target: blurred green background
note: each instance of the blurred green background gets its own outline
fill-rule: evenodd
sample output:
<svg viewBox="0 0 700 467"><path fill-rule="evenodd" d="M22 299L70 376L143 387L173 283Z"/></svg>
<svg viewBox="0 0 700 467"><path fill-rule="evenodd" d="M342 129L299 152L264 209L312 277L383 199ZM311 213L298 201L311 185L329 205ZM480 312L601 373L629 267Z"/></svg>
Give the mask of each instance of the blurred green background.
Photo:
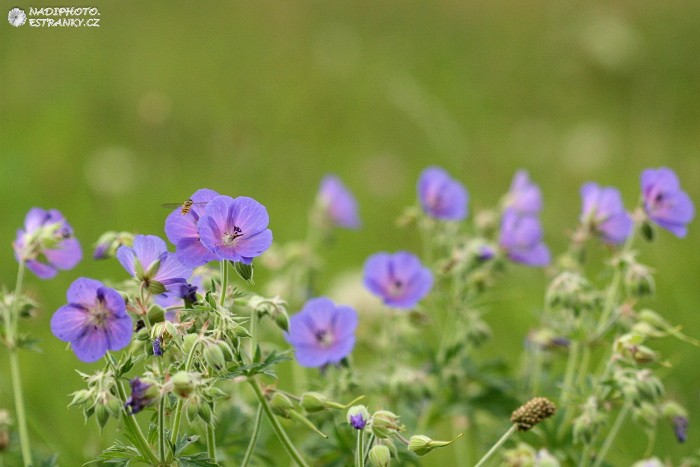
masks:
<svg viewBox="0 0 700 467"><path fill-rule="evenodd" d="M48 6L98 6L101 28L15 28L3 21L0 27L0 213L4 226L0 234L0 281L12 288L17 270L10 244L30 207L58 208L68 217L85 249L85 260L75 269L44 283L29 274L25 287L43 303L38 318L22 326L41 337L44 353L21 355L34 440L44 438L65 465L77 465L100 451L100 439L92 421L86 427L78 410L66 409L68 394L82 385L73 368L87 370L48 330L49 315L65 301L65 288L78 276L119 279L126 276L117 263L91 261L91 245L104 230L125 230L163 235L164 210L161 203L182 201L198 188L209 187L227 195L251 195L268 207L275 241L283 242L304 236L307 212L322 175L336 172L358 197L364 226L360 232L342 232L328 259L327 285L333 273L360 268L366 256L377 250L417 249L417 237L393 226L403 207L414 202L416 177L426 165L442 165L470 189L472 210L493 205L506 190L515 169L525 167L544 192L546 240L555 253L562 251L579 214L579 186L589 180L619 187L630 209L637 200L641 170L666 165L677 171L691 198L700 203L700 8L695 1L651 1L583 2L548 0L526 2L357 0L352 2L113 2L29 4L1 1L2 9ZM683 241L664 231L653 245L642 245L642 259L657 270L657 299L648 303L696 337L700 337L698 306L699 229L697 220ZM529 327L534 325L546 279L541 270L518 268L498 288L488 319L496 331L489 351L516 363ZM699 349L664 340L660 348L675 367L662 372L669 393L691 409L689 443L677 446L669 427L661 423L657 452L675 462L697 448L700 393ZM629 421L623 429L627 443L614 447L610 458L615 465L627 465L643 454L642 432ZM0 407L13 406L5 357L0 358ZM425 466L441 458L426 456Z"/></svg>

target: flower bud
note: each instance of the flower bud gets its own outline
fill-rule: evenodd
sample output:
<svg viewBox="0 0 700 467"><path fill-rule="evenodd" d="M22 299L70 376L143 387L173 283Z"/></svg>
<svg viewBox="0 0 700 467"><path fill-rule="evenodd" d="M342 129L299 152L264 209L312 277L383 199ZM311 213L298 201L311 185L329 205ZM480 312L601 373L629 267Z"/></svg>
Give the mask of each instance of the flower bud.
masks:
<svg viewBox="0 0 700 467"><path fill-rule="evenodd" d="M357 405L350 408L347 413L347 421L354 429L359 430L363 430L365 427L370 417L369 413L367 409L364 405Z"/></svg>
<svg viewBox="0 0 700 467"><path fill-rule="evenodd" d="M535 397L513 412L510 419L512 423L517 425L519 431L527 431L545 419L553 415L556 411L556 407L549 399L542 397Z"/></svg>
<svg viewBox="0 0 700 467"><path fill-rule="evenodd" d="M424 435L417 435L411 436L409 440L408 449L420 456L424 455L436 448L448 446L463 435L461 434L449 441L436 441Z"/></svg>
<svg viewBox="0 0 700 467"><path fill-rule="evenodd" d="M396 433L403 431L405 427L399 421L399 416L387 410L379 410L372 415L371 430L374 435L379 438L387 438Z"/></svg>
<svg viewBox="0 0 700 467"><path fill-rule="evenodd" d="M647 267L637 263L632 263L627 269L624 277L625 289L629 295L636 298L640 298L653 295L655 288L655 284L651 270Z"/></svg>
<svg viewBox="0 0 700 467"><path fill-rule="evenodd" d="M373 467L389 467L391 463L391 455L390 451L388 447L384 445L375 445L370 450L368 455L370 463Z"/></svg>
<svg viewBox="0 0 700 467"><path fill-rule="evenodd" d="M94 413L100 430L104 428L104 427L108 421L110 416L108 411L105 405L100 404L96 404L94 408Z"/></svg>
<svg viewBox="0 0 700 467"><path fill-rule="evenodd" d="M198 405L198 410L197 412L199 417L207 424L212 423L213 419L210 403L204 401Z"/></svg>
<svg viewBox="0 0 700 467"><path fill-rule="evenodd" d="M284 394L280 392L275 392L271 398L270 402L270 406L273 412L278 415L289 418L289 411L294 409L294 405L290 399Z"/></svg>
<svg viewBox="0 0 700 467"><path fill-rule="evenodd" d="M552 308L560 308L572 310L576 315L591 305L591 292L592 288L589 282L583 276L578 273L570 271L564 271L555 277L549 285L546 293L545 300L548 306Z"/></svg>
<svg viewBox="0 0 700 467"><path fill-rule="evenodd" d="M207 343L204 347L202 354L205 361L209 367L214 369L219 370L223 369L226 365L226 363L222 349L217 345L213 343Z"/></svg>
<svg viewBox="0 0 700 467"><path fill-rule="evenodd" d="M322 394L317 392L306 392L301 395L301 400L300 404L303 409L310 413L322 411L326 408L325 404L328 402L328 398Z"/></svg>
<svg viewBox="0 0 700 467"><path fill-rule="evenodd" d="M664 417L672 423L675 436L679 443L683 443L687 440L688 416L686 409L679 404L673 401L666 401L661 408L661 412Z"/></svg>
<svg viewBox="0 0 700 467"><path fill-rule="evenodd" d="M170 381L173 387L173 392L178 396L184 399L189 398L192 393L194 389L194 384L193 380L191 376L188 372L183 371L179 371L172 376Z"/></svg>

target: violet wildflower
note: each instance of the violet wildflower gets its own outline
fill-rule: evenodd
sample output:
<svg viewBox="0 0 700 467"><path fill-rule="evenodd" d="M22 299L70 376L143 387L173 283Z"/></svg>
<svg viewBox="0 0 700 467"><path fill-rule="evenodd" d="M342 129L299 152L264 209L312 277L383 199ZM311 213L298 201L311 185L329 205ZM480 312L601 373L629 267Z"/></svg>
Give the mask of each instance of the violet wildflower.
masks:
<svg viewBox="0 0 700 467"><path fill-rule="evenodd" d="M503 214L499 241L500 245L510 260L530 266L545 266L549 264L550 260L550 252L546 245L542 242L543 232L538 219L533 216L521 216L511 210L506 210Z"/></svg>
<svg viewBox="0 0 700 467"><path fill-rule="evenodd" d="M358 316L355 310L348 306L337 306L329 298L321 297L308 300L300 312L290 318L289 331L285 336L286 340L294 346L296 358L300 365L306 367L320 367L330 364L336 364L349 355L355 345L355 337L354 333L358 322Z"/></svg>
<svg viewBox="0 0 700 467"><path fill-rule="evenodd" d="M642 196L646 213L652 221L681 238L685 237L687 233L687 224L694 218L695 210L694 205L688 194L681 189L679 181L674 171L665 167L644 170L641 175Z"/></svg>
<svg viewBox="0 0 700 467"><path fill-rule="evenodd" d="M370 418L370 415L367 409L364 405L355 405L350 408L347 413L347 421L354 429L359 430L363 430L366 426Z"/></svg>
<svg viewBox="0 0 700 467"><path fill-rule="evenodd" d="M132 321L127 314L124 298L115 290L107 287L97 280L86 278L78 278L70 286L67 292L67 298L68 304L60 307L53 315L50 322L51 332L59 339L70 343L72 348L78 359L84 362L93 362L103 357L107 350L120 350L130 343L132 332Z"/></svg>
<svg viewBox="0 0 700 467"><path fill-rule="evenodd" d="M153 403L157 394L157 388L153 385L143 381L138 377L130 379L131 393L124 406L128 413L132 415L139 412L149 405Z"/></svg>
<svg viewBox="0 0 700 467"><path fill-rule="evenodd" d="M524 170L519 170L515 173L508 192L505 197L503 205L505 209L511 209L521 215L537 215L542 209L542 197L540 188L530 180L528 173Z"/></svg>
<svg viewBox="0 0 700 467"><path fill-rule="evenodd" d="M176 248L176 255L180 262L189 267L197 267L217 259L216 255L202 244L197 226L198 221L205 211L206 204L220 194L210 189L199 189L191 197L192 203L188 210L183 214L183 210L180 206L168 216L165 223L165 232L168 239Z"/></svg>
<svg viewBox="0 0 700 467"><path fill-rule="evenodd" d="M13 245L17 261L24 262L29 269L41 279L48 279L54 277L58 270L64 270L73 269L82 258L82 252L79 242L74 238L73 230L59 211L54 209L46 210L39 208L32 208L26 215L23 229L19 229Z"/></svg>
<svg viewBox="0 0 700 467"><path fill-rule="evenodd" d="M124 245L117 250L117 258L125 270L142 282L154 294L160 294L167 291L171 292L181 285L186 283L186 278L192 274L192 270L184 266L173 253L168 252L165 241L156 236L148 235L136 235L132 247Z"/></svg>
<svg viewBox="0 0 700 467"><path fill-rule="evenodd" d="M425 212L432 217L443 220L459 221L465 218L467 214L468 193L464 186L458 181L452 178L444 169L437 167L429 167L422 172L418 182L418 192L420 202Z"/></svg>
<svg viewBox="0 0 700 467"><path fill-rule="evenodd" d="M581 189L582 207L580 222L589 228L591 232L598 234L605 242L613 244L623 244L632 231L633 221L625 209L619 191L612 187L601 187L595 183L591 182L583 185Z"/></svg>
<svg viewBox="0 0 700 467"><path fill-rule="evenodd" d="M356 229L360 227L357 203L353 195L341 181L339 178L333 175L326 175L322 181L317 196L317 203L321 210L325 218L330 220L333 225L350 229Z"/></svg>
<svg viewBox="0 0 700 467"><path fill-rule="evenodd" d="M241 262L245 264L251 264L253 257L257 257L270 247L272 243L272 233L268 228L269 218L266 208L254 199L247 197L232 198L227 196L219 196L208 202L204 213L197 223L202 244L216 255L217 259Z"/></svg>
<svg viewBox="0 0 700 467"><path fill-rule="evenodd" d="M364 266L364 284L371 292L381 298L387 306L398 308L412 308L429 293L433 284L433 277L431 272L428 268L423 266L419 259L411 253L403 251L392 254L383 252L375 254L368 258Z"/></svg>

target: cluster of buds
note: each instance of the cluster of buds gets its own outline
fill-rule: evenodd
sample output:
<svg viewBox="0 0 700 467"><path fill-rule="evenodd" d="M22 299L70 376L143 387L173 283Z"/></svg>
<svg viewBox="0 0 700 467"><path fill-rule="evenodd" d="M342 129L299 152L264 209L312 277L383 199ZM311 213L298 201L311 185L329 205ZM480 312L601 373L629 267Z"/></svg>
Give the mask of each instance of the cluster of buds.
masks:
<svg viewBox="0 0 700 467"><path fill-rule="evenodd" d="M123 411L122 403L116 395L116 382L112 371L99 371L92 375L78 372L81 377L87 384L87 389L83 389L72 393L72 399L68 406L82 406L84 415L86 420L94 415L101 430L108 421L110 417L119 419Z"/></svg>
<svg viewBox="0 0 700 467"><path fill-rule="evenodd" d="M557 275L548 286L545 297L545 302L550 309L562 309L571 311L576 316L595 307L600 297L586 278L577 272L565 271Z"/></svg>
<svg viewBox="0 0 700 467"><path fill-rule="evenodd" d="M222 390L214 386L215 379L211 378L202 378L199 373L193 372L179 371L170 377L164 385L163 392L171 392L184 401L188 421L192 422L199 418L206 423L214 423L214 418L212 407L214 402L228 397Z"/></svg>
<svg viewBox="0 0 700 467"><path fill-rule="evenodd" d="M257 295L254 295L250 297L249 296L247 304L253 313L257 313L261 317L269 317L282 331L287 332L289 331L289 317L287 309L287 302L278 296L275 296L271 298L262 297Z"/></svg>
<svg viewBox="0 0 700 467"><path fill-rule="evenodd" d="M614 358L616 358L632 365L637 364L645 364L659 361L659 357L658 353L643 344L646 340L643 334L636 332L631 332L622 335L617 338L613 345Z"/></svg>

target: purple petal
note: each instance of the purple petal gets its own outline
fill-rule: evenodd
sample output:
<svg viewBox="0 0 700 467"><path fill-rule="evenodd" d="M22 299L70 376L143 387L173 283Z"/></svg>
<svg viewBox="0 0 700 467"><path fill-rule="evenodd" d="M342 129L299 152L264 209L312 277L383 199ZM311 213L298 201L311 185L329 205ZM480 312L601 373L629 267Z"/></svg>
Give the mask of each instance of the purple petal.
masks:
<svg viewBox="0 0 700 467"><path fill-rule="evenodd" d="M598 225L598 229L607 243L618 244L624 243L632 231L633 226L633 222L628 213L622 212L607 218L608 219Z"/></svg>
<svg viewBox="0 0 700 467"><path fill-rule="evenodd" d="M352 308L348 306L335 306L332 327L332 333L339 341L349 336L353 336L357 327L359 318L356 311Z"/></svg>
<svg viewBox="0 0 700 467"><path fill-rule="evenodd" d="M40 227L50 218L50 214L44 209L35 207L30 209L25 218L24 226L27 232L32 232Z"/></svg>
<svg viewBox="0 0 700 467"><path fill-rule="evenodd" d="M136 235L134 239L132 248L144 269L147 270L151 264L160 258L163 253L167 252L167 246L164 240L159 237L152 235Z"/></svg>
<svg viewBox="0 0 700 467"><path fill-rule="evenodd" d="M246 235L247 236L240 237L239 241L235 246L236 253L240 256L242 261L245 258L257 257L265 251L271 246L273 238L270 229L266 229L250 237Z"/></svg>
<svg viewBox="0 0 700 467"><path fill-rule="evenodd" d="M71 341L71 347L79 360L88 363L96 361L104 356L108 348L108 336L106 330L101 328L96 328L84 333L76 339Z"/></svg>
<svg viewBox="0 0 700 467"><path fill-rule="evenodd" d="M102 299L105 305L111 312L111 316L119 318L126 316L126 305L124 297L115 290L100 284L100 285L95 294ZM93 300L93 306L97 302Z"/></svg>
<svg viewBox="0 0 700 467"><path fill-rule="evenodd" d="M542 198L539 186L530 181L528 173L523 170L518 170L515 174L508 193L507 198L506 206L516 210L519 214L533 215L538 214L542 209Z"/></svg>
<svg viewBox="0 0 700 467"><path fill-rule="evenodd" d="M334 364L339 362L351 353L355 344L355 338L354 334L352 334L336 341L333 345L325 349L326 364Z"/></svg>
<svg viewBox="0 0 700 467"><path fill-rule="evenodd" d="M641 177L641 181L642 191L645 198L649 196L651 192L660 189L663 191L676 191L680 190L680 183L674 171L666 167L662 167L658 169L647 169L642 172Z"/></svg>
<svg viewBox="0 0 700 467"><path fill-rule="evenodd" d="M27 268L33 272L36 276L42 279L49 279L53 277L57 274L57 270L51 266L40 262L35 260L26 260L26 264Z"/></svg>
<svg viewBox="0 0 700 467"><path fill-rule="evenodd" d="M201 242L198 234L196 238L184 238L177 243L176 244L176 256L184 266L194 268L203 265L218 258L217 255L207 249Z"/></svg>
<svg viewBox="0 0 700 467"><path fill-rule="evenodd" d="M49 262L50 263L60 269L66 270L71 269L77 265L82 258L82 252L81 247L77 239L73 238L67 238L60 243L59 248L55 249L47 249L43 252Z"/></svg>
<svg viewBox="0 0 700 467"><path fill-rule="evenodd" d="M125 314L111 320L110 321L106 328L107 346L109 350L116 351L125 347L130 343L133 331L133 324L131 318Z"/></svg>
<svg viewBox="0 0 700 467"><path fill-rule="evenodd" d="M158 270L153 279L163 283L170 282L174 279L181 279L183 282L192 275L192 269L185 266L180 262L174 253L167 253L162 261Z"/></svg>
<svg viewBox="0 0 700 467"><path fill-rule="evenodd" d="M525 249L517 249L508 251L508 256L512 261L524 264L530 266L545 266L549 264L551 260L551 256L548 247L542 243L540 243L531 248Z"/></svg>
<svg viewBox="0 0 700 467"><path fill-rule="evenodd" d="M368 258L364 265L364 284L373 294L382 297L385 291L385 284L389 277L389 264L391 257L391 255L387 253L377 253Z"/></svg>
<svg viewBox="0 0 700 467"><path fill-rule="evenodd" d="M356 200L352 194L338 178L332 174L324 177L321 183L318 195L334 223L339 226L351 229L355 229L360 227L360 222Z"/></svg>
<svg viewBox="0 0 700 467"><path fill-rule="evenodd" d="M136 253L133 248L125 245L123 245L118 248L116 253L116 257L120 263L129 274L133 276L136 274L135 270L134 261L136 257Z"/></svg>
<svg viewBox="0 0 700 467"><path fill-rule="evenodd" d="M269 223L269 217L266 209L261 203L251 198L242 196L234 199L233 201L231 217L233 224L241 228L245 235L248 233L253 234L265 230Z"/></svg>
<svg viewBox="0 0 700 467"><path fill-rule="evenodd" d="M85 332L89 323L89 314L86 309L73 306L69 304L61 307L54 313L50 321L50 327L53 334L59 339L66 342L70 342L76 339Z"/></svg>
<svg viewBox="0 0 700 467"><path fill-rule="evenodd" d="M295 346L295 357L300 366L313 368L322 366L327 363L327 355L318 346L306 344L300 344Z"/></svg>
<svg viewBox="0 0 700 467"><path fill-rule="evenodd" d="M66 296L69 304L78 304L86 308L93 307L97 299L97 290L105 286L100 281L84 277L80 277L73 282L68 288ZM123 305L123 298L122 300L122 307Z"/></svg>
<svg viewBox="0 0 700 467"><path fill-rule="evenodd" d="M447 172L438 167L429 167L423 171L419 179L418 186L418 191L421 204L425 212L433 217L444 220L451 220L458 221L464 219L467 214L468 193L461 183L451 178Z"/></svg>

